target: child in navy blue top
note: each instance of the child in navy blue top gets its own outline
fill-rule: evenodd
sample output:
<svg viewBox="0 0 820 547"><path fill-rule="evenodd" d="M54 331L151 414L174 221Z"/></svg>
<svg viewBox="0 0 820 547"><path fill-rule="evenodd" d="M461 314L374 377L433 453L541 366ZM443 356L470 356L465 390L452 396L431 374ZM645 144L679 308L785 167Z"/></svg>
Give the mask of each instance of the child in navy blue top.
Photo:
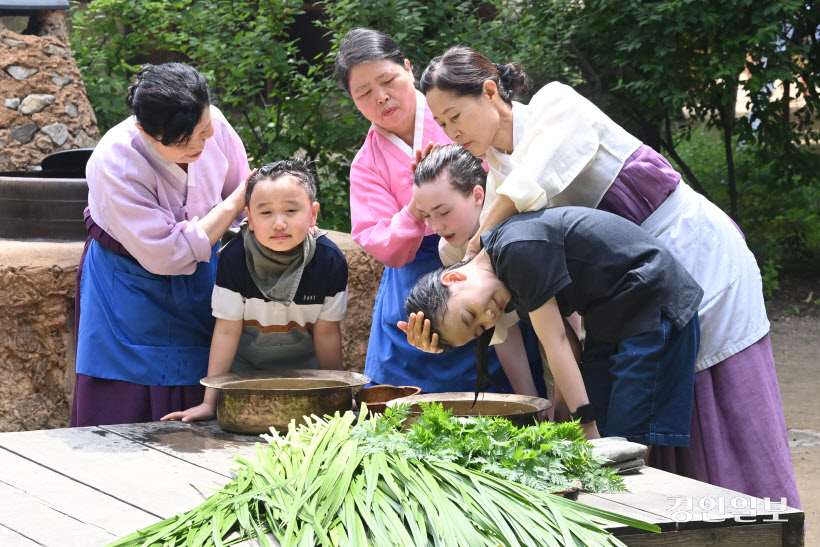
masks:
<svg viewBox="0 0 820 547"><path fill-rule="evenodd" d="M301 162L286 160L263 166L248 181L246 200L248 221L241 226L240 233L222 249L212 299L212 308L216 323L212 340L208 371L209 376L229 372L307 368L343 370L340 322L346 313L348 270L344 255L332 241L321 233L313 234L319 207L315 201L316 181L311 171ZM172 413L161 419L185 421L211 419L215 416L217 391L208 387L202 404L185 411Z"/></svg>

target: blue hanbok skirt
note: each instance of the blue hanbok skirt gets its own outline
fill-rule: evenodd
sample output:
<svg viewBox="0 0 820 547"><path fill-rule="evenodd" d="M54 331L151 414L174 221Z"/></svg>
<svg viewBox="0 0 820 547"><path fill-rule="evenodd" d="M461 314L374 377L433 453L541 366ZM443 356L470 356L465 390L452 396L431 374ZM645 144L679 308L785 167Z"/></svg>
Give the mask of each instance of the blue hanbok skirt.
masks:
<svg viewBox="0 0 820 547"><path fill-rule="evenodd" d="M406 334L396 326L398 321L407 320L404 304L407 296L419 277L442 266L438 253L439 235L430 235L425 237L413 261L398 269L385 267L375 304L364 372L376 384L412 385L421 387L424 392L474 391L476 384L476 366L474 344L468 344L445 353L433 354L423 352L408 344ZM495 385L489 384L485 386L487 391L513 392L494 351L491 347L488 363L490 373Z"/></svg>

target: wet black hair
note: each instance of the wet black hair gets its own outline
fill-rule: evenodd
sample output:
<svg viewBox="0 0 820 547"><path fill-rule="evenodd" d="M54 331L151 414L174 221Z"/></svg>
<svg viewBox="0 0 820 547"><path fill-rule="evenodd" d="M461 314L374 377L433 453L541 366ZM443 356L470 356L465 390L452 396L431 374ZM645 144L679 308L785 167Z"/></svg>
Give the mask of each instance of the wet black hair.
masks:
<svg viewBox="0 0 820 547"><path fill-rule="evenodd" d="M186 145L202 117L203 113L211 104L211 95L205 78L193 67L178 62L159 65L144 64L129 87L126 102L136 120L147 134L166 146Z"/></svg>
<svg viewBox="0 0 820 547"><path fill-rule="evenodd" d="M404 67L405 55L394 40L387 34L371 29L355 28L350 30L340 42L338 54L336 53L334 74L339 86L349 94L350 90L349 85L350 71L356 66L363 63L380 60L388 60Z"/></svg>
<svg viewBox="0 0 820 547"><path fill-rule="evenodd" d="M420 161L414 173L414 185L419 187L426 183L436 180L442 172L447 172L450 178L451 185L460 193L465 196L470 196L476 186L486 189L487 174L483 169L481 160L459 145L455 143L436 148Z"/></svg>
<svg viewBox="0 0 820 547"><path fill-rule="evenodd" d="M471 48L456 45L448 50L444 54L433 59L424 70L420 79L420 90L425 94L435 87L461 95L476 96L483 94L484 81L494 81L504 102L510 103L519 91L527 87L527 75L517 63L497 64Z"/></svg>
<svg viewBox="0 0 820 547"><path fill-rule="evenodd" d="M425 318L430 320L431 326L431 334L436 333L439 337L439 347L446 352L456 347L440 332L440 327L447 309L451 293L450 289L441 282L442 275L466 264L469 261L463 261L453 265L441 267L420 277L410 291L405 301L405 309L408 314L422 312Z"/></svg>
<svg viewBox="0 0 820 547"><path fill-rule="evenodd" d="M445 351L453 350L454 344L443 335L440 329L451 295L450 287L444 285L441 279L443 274L461 267L469 262L465 260L450 266L445 266L421 276L411 290L405 301L405 309L407 314L422 312L425 318L430 320L430 332L439 335L439 347ZM474 341L477 372L475 395L477 400L478 393L484 389L487 380L494 385L488 369L488 349L493 336L495 327L486 330Z"/></svg>
<svg viewBox="0 0 820 547"><path fill-rule="evenodd" d="M245 197L246 206L250 206L251 195L256 184L264 180L275 180L282 176L287 175L294 177L298 185L304 189L311 204L315 202L317 190L317 179L314 170L306 163L300 160L287 159L267 164L259 168L248 181Z"/></svg>

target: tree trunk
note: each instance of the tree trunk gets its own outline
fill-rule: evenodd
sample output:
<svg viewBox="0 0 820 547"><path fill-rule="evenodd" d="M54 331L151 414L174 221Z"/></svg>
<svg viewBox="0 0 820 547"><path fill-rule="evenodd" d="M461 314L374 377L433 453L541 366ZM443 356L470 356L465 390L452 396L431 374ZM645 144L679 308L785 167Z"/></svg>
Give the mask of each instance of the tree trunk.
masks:
<svg viewBox="0 0 820 547"><path fill-rule="evenodd" d="M671 122L668 116L665 117L665 125L666 139L660 139L660 143L667 153L669 157L677 163L683 173L688 184L692 186L695 190L711 201L709 194L701 184L698 179L689 167L677 153L673 143L671 128Z"/></svg>
<svg viewBox="0 0 820 547"><path fill-rule="evenodd" d="M790 119L790 101L791 83L788 81L782 81L783 89L783 96L782 100L783 102L782 119L784 123L788 126Z"/></svg>
<svg viewBox="0 0 820 547"><path fill-rule="evenodd" d="M727 97L732 97L722 106L722 110L719 112L720 122L723 132L724 147L727 167L727 180L729 193L730 207L730 215L733 219L737 220L737 185L733 154L732 138L735 121L735 106L738 87L738 82L736 80L728 84Z"/></svg>
<svg viewBox="0 0 820 547"><path fill-rule="evenodd" d="M733 219L737 220L737 192L735 170L733 157L732 136L732 121L725 120L725 112L721 114L721 122L727 166L727 177L730 205L730 215Z"/></svg>

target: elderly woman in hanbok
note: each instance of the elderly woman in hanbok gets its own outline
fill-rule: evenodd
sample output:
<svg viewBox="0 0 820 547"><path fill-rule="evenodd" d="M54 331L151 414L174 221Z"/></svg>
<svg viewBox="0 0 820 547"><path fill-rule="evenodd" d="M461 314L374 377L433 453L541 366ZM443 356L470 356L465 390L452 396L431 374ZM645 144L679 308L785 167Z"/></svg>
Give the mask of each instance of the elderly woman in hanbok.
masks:
<svg viewBox="0 0 820 547"><path fill-rule="evenodd" d="M249 168L243 143L220 111L210 104L209 89L202 75L188 65L173 63L143 66L130 87L126 101L133 115L105 133L86 165L89 194L85 220L90 234L78 271L76 378L70 425L77 426L155 421L169 412L183 410L201 402L204 390L198 381L206 375L213 324L210 302L215 279L218 241L244 208L244 187Z"/></svg>
<svg viewBox="0 0 820 547"><path fill-rule="evenodd" d="M430 143L450 143L449 139L433 119L423 95L416 90L410 64L396 43L384 33L367 29L353 29L342 40L336 59L336 76L340 86L349 93L360 112L372 123L364 143L353 160L350 173L350 195L352 238L385 266L375 304L364 372L377 384L418 385L426 392L472 391L476 384L475 356L472 348L462 348L445 356L422 352L408 344L406 334L396 326L398 322L406 320L404 301L410 289L420 276L441 266L438 250L439 237L427 226L413 199L413 177L411 164L415 157L415 151ZM505 362L513 363L508 382L494 350L489 359L490 376L497 389L509 390L511 385L519 393L536 394L520 332L516 330L517 338L505 347L509 350ZM532 360L540 364L536 351L530 343Z"/></svg>

